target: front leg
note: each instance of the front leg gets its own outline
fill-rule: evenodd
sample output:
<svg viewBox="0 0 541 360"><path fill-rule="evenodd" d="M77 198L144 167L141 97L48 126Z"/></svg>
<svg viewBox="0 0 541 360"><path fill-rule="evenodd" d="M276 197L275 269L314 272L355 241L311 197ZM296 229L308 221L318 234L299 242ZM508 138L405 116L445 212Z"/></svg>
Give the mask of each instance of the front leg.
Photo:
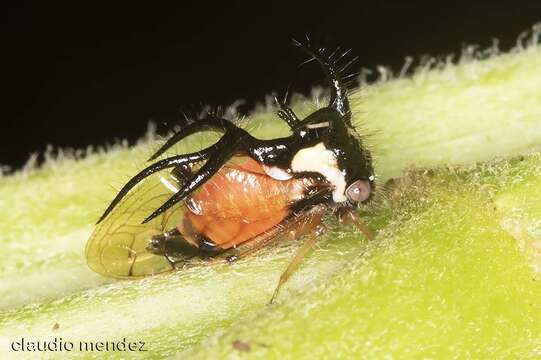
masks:
<svg viewBox="0 0 541 360"><path fill-rule="evenodd" d="M350 225L352 224L366 236L370 240L375 240L375 235L353 210L343 208L345 209L340 209L338 213L337 212L339 223L346 225Z"/></svg>

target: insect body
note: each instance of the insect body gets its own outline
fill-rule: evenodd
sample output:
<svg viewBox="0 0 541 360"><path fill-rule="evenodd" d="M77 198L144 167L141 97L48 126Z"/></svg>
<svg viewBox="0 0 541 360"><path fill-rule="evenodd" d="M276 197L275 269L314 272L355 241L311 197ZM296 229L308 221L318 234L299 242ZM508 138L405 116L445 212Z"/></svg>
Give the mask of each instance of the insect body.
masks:
<svg viewBox="0 0 541 360"><path fill-rule="evenodd" d="M283 103L277 115L288 124L292 132L290 136L268 140L257 139L232 122L211 114L185 127L171 137L149 160L156 160L178 142L190 135L206 129L224 131L223 136L214 144L198 152L167 157L157 161L137 174L123 187L98 221L98 226L87 245L86 253L89 266L97 272L114 277L142 277L186 266L194 258L207 258L229 253L228 260L232 261L255 251L286 234L296 237L308 234L309 238L300 249L281 278L274 297L324 230L322 219L327 213L335 213L342 222L352 222L370 238L371 234L354 213L358 205L369 200L374 190L374 175L370 153L364 147L351 122L351 110L337 63L322 50L313 50L296 43L318 62L327 77L331 90L329 105L318 110L301 120Z"/></svg>

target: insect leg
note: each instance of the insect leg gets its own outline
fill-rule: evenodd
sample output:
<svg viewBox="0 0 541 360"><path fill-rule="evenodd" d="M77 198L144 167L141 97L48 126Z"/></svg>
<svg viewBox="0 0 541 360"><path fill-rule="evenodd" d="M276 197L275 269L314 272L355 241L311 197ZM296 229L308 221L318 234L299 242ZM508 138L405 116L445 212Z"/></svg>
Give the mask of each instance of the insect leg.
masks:
<svg viewBox="0 0 541 360"><path fill-rule="evenodd" d="M240 246L241 250L234 254L227 257L226 260L228 263L232 263L240 259L255 253L273 241L278 240L283 231L282 225L279 224L264 233L257 236L249 240L247 243Z"/></svg>
<svg viewBox="0 0 541 360"><path fill-rule="evenodd" d="M348 225L352 224L360 231L370 240L375 240L375 235L368 227L360 218L356 213L349 209L344 209L346 210L338 212L338 218L340 223Z"/></svg>
<svg viewBox="0 0 541 360"><path fill-rule="evenodd" d="M185 240L176 228L161 234L152 236L152 237L146 250L152 254L164 256L170 263L174 267L176 263L182 262L190 258L198 255L198 249L190 243Z"/></svg>
<svg viewBox="0 0 541 360"><path fill-rule="evenodd" d="M269 303L272 304L277 297L281 288L288 280L299 267L305 257L315 244L321 235L322 235L327 231L323 224L319 224L315 229L313 233L304 244L300 247L292 260L289 264L287 268L281 275L277 286Z"/></svg>
<svg viewBox="0 0 541 360"><path fill-rule="evenodd" d="M288 232L292 232L297 237L305 233L303 230L311 225L315 221L319 224L321 218L328 208L323 204L328 191L322 192L310 195L304 199L298 201L291 206L292 213L281 222L265 232L251 239L240 246L236 253L227 257L226 260L231 263L258 251L270 243L281 238L281 236Z"/></svg>
<svg viewBox="0 0 541 360"><path fill-rule="evenodd" d="M163 256L167 259L173 268L177 268L179 264L184 265L191 259L195 257L207 259L222 252L223 250L209 239L203 236L197 236L197 245L190 241L180 232L178 228L174 228L159 235L152 236L146 249L149 252L156 255Z"/></svg>
<svg viewBox="0 0 541 360"><path fill-rule="evenodd" d="M157 158L177 143L186 137L197 132L206 128L216 129L221 130L228 130L236 126L229 121L224 119L212 116L208 116L208 117L198 120L195 122L186 126L176 133L165 142L148 160L149 161L153 160Z"/></svg>
<svg viewBox="0 0 541 360"><path fill-rule="evenodd" d="M149 166L141 171L127 182L118 193L97 222L98 223L104 220L128 192L140 182L147 177L157 172L167 168L175 167L189 164L201 161L207 159L210 155L214 147L210 147L195 153L170 157L157 162Z"/></svg>

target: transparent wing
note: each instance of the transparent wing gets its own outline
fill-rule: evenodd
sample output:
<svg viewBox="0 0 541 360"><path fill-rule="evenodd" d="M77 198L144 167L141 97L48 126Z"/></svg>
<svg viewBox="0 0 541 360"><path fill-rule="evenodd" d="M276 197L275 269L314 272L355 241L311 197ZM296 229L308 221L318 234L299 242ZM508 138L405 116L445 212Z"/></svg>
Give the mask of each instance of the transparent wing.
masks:
<svg viewBox="0 0 541 360"><path fill-rule="evenodd" d="M172 196L175 191L180 185L176 179L171 175L171 168L156 173L145 179L129 192L107 217L97 225L86 246L85 252L88 265L95 271L103 275L122 278L127 277L142 277L172 270L172 266L166 258L149 252L146 249L153 235L160 234L176 227L181 220L185 211L185 207L183 201L146 224L140 224L145 218Z"/></svg>

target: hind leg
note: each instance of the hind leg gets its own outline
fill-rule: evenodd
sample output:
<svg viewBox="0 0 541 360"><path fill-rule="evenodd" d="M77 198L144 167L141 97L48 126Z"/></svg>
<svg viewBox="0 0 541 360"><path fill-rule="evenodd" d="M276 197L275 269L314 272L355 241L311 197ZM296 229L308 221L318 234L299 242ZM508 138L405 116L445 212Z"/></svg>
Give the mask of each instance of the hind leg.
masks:
<svg viewBox="0 0 541 360"><path fill-rule="evenodd" d="M175 228L161 234L152 236L152 237L146 249L153 254L166 257L173 267L186 262L186 261L195 257L206 258L216 255L222 252L222 249L217 246L203 236L198 237L199 243L195 245L187 240L182 235L178 229Z"/></svg>
<svg viewBox="0 0 541 360"><path fill-rule="evenodd" d="M277 297L281 288L289 279L295 272L299 267L304 259L320 237L325 234L326 230L325 226L319 223L314 229L312 233L309 237L304 243L297 251L294 257L291 261L286 269L281 275L278 283L272 296L269 303L272 304Z"/></svg>

